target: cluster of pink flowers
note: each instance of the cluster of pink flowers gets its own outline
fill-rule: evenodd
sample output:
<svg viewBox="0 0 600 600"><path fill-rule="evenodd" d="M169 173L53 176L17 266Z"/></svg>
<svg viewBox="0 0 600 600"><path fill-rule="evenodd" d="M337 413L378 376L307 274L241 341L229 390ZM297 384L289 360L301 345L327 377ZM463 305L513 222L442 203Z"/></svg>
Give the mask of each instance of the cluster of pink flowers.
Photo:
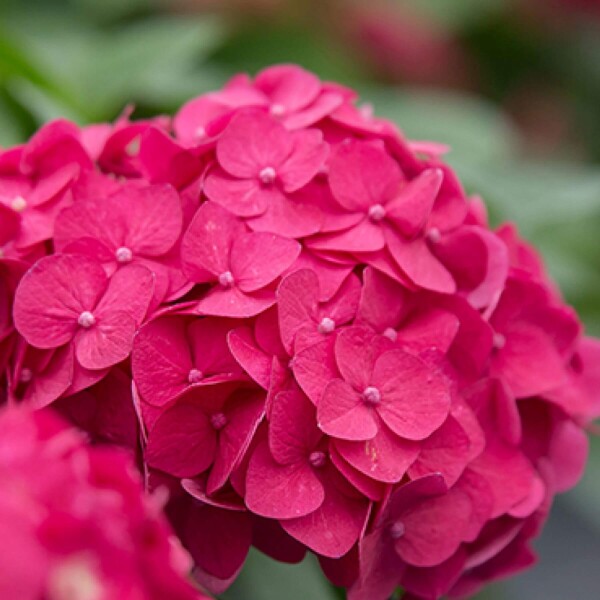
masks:
<svg viewBox="0 0 600 600"><path fill-rule="evenodd" d="M190 567L189 557L179 544L161 513L161 499L142 496L141 478L125 452L114 448L88 447L83 436L50 412L11 407L0 412L0 535L6 547L0 556L0 596L5 600L113 600L117 598L131 600L200 600L204 598L185 578Z"/></svg>
<svg viewBox="0 0 600 600"><path fill-rule="evenodd" d="M189 101L174 118L132 122L126 114L115 124L80 128L62 120L43 127L27 144L0 153L0 370L6 402L53 407L97 439L140 449L147 488L169 490L167 512L175 530L195 561L195 577L212 592L221 593L237 575L251 545L283 562L299 562L308 550L317 555L327 577L355 600L384 600L400 585L416 599L468 596L485 583L529 566L535 560L528 543L540 531L555 494L573 486L583 471L587 451L586 424L600 412L600 343L583 336L581 325L548 278L539 258L510 225L489 229L482 200L467 197L453 170L440 158L446 149L438 143L407 140L396 127L356 105L355 94L292 65L270 67L253 78L237 75L223 89Z"/></svg>

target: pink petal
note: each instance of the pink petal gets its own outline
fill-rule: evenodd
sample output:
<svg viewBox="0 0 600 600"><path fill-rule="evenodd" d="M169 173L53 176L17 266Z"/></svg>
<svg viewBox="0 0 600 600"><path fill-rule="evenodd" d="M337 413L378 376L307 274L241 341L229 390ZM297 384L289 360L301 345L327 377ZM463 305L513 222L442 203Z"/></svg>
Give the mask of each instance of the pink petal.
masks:
<svg viewBox="0 0 600 600"><path fill-rule="evenodd" d="M286 350L291 355L294 339L298 331L304 326L311 323L311 318L316 312L319 293L319 284L317 276L314 271L307 269L300 269L282 279L277 291L279 327L281 334L281 339Z"/></svg>
<svg viewBox="0 0 600 600"><path fill-rule="evenodd" d="M298 353L293 359L292 366L295 378L300 386L312 402L317 405L320 400L324 390L329 381L339 377L339 373L335 362L332 339L326 338L321 342L306 348Z"/></svg>
<svg viewBox="0 0 600 600"><path fill-rule="evenodd" d="M409 475L413 480L434 473L440 473L443 477L448 488L452 487L460 477L468 462L470 442L468 437L460 425L453 417L449 416L443 425L428 438L423 444L418 458L409 469Z"/></svg>
<svg viewBox="0 0 600 600"><path fill-rule="evenodd" d="M493 233L481 227L469 226L465 226L443 237L434 249L436 255L451 272L460 291L464 291L471 305L478 309L484 308L491 305L495 306L503 290L508 273L509 263L508 251L504 242Z"/></svg>
<svg viewBox="0 0 600 600"><path fill-rule="evenodd" d="M214 463L207 482L207 494L213 494L224 486L231 473L240 461L242 456L247 450L259 424L264 415L265 403L265 396L260 393L249 394L247 390L243 390L240 394L232 397L226 408L227 423L218 436L218 445Z"/></svg>
<svg viewBox="0 0 600 600"><path fill-rule="evenodd" d="M428 567L438 565L452 556L462 542L471 512L471 504L467 495L458 489L454 489L445 494L417 504L406 511L401 518L405 528L405 534L395 542L395 549L403 560L412 565L422 567Z"/></svg>
<svg viewBox="0 0 600 600"><path fill-rule="evenodd" d="M255 86L269 97L272 105L279 105L285 108L286 113L292 113L310 104L317 96L321 89L321 83L315 75L295 65L282 64L273 66L263 70L255 77Z"/></svg>
<svg viewBox="0 0 600 600"><path fill-rule="evenodd" d="M428 219L442 183L444 175L440 169L427 169L405 186L396 197L386 208L386 218L391 221L404 237L411 239L423 230Z"/></svg>
<svg viewBox="0 0 600 600"><path fill-rule="evenodd" d="M384 234L380 225L372 222L366 218L365 218L352 227L343 231L338 232L321 234L307 240L307 245L310 249L343 252L373 252L381 250L385 244Z"/></svg>
<svg viewBox="0 0 600 600"><path fill-rule="evenodd" d="M21 219L18 213L14 211L10 208L0 203L0 248L18 236Z"/></svg>
<svg viewBox="0 0 600 600"><path fill-rule="evenodd" d="M138 155L142 175L152 184L168 183L178 190L184 189L201 175L205 167L205 163L200 157L202 149L187 150L174 140L165 132L156 127L149 127L142 136L140 142L140 149Z"/></svg>
<svg viewBox="0 0 600 600"><path fill-rule="evenodd" d="M269 447L272 457L282 465L287 465L306 461L310 451L314 449L322 435L315 426L315 408L304 395L297 391L289 391L281 392L274 398L270 414Z"/></svg>
<svg viewBox="0 0 600 600"><path fill-rule="evenodd" d="M271 377L271 369L272 361L270 357L259 348L257 346L250 329L246 327L239 327L228 334L228 342L230 350L238 363L250 377L260 385L264 389L268 389Z"/></svg>
<svg viewBox="0 0 600 600"><path fill-rule="evenodd" d="M343 477L362 494L371 500L380 502L383 498L385 488L384 484L369 477L354 468L339 454L334 445L331 445L329 455L333 464Z"/></svg>
<svg viewBox="0 0 600 600"><path fill-rule="evenodd" d="M351 273L344 281L335 295L330 300L323 302L319 308L319 321L324 317L330 318L338 325L345 324L353 320L356 315L362 289L360 279L355 274Z"/></svg>
<svg viewBox="0 0 600 600"><path fill-rule="evenodd" d="M276 301L275 293L269 290L259 290L250 294L246 294L235 286L227 289L219 288L214 288L197 303L197 310L200 314L224 317L243 318L247 318L255 316L271 307Z"/></svg>
<svg viewBox="0 0 600 600"><path fill-rule="evenodd" d="M259 515L271 518L286 519L303 516L312 513L320 507L326 497L323 486L307 462L282 465L274 461L266 443L261 443L256 448L250 460L246 480L246 493L245 498L248 509Z"/></svg>
<svg viewBox="0 0 600 600"><path fill-rule="evenodd" d="M386 240L388 248L399 267L403 270L413 283L425 289L436 292L451 294L456 291L456 285L451 275L447 270L430 251L424 238L419 238L409 241L386 231Z"/></svg>
<svg viewBox="0 0 600 600"><path fill-rule="evenodd" d="M534 472L530 463L520 451L504 444L498 443L489 443L484 453L470 464L470 468L485 479L490 486L494 497L494 505L491 517L495 518L507 512L526 497L530 490ZM506 473L510 473L510 477L506 478Z"/></svg>
<svg viewBox="0 0 600 600"><path fill-rule="evenodd" d="M431 369L423 361L400 350L392 350L381 355L376 361L371 382L381 392L381 404L377 406L377 412L392 431L402 437L413 440L425 439L442 424L448 415L450 408L450 393L445 378Z"/></svg>
<svg viewBox="0 0 600 600"><path fill-rule="evenodd" d="M354 140L340 146L330 160L329 182L333 195L340 204L349 211L362 211L366 213L370 207L377 204L384 205L392 198L397 191L401 180L401 172L397 164L384 149L368 143Z"/></svg>
<svg viewBox="0 0 600 600"><path fill-rule="evenodd" d="M311 181L325 162L329 153L328 145L323 142L323 135L319 130L310 129L294 132L294 148L291 154L285 161L278 171L285 192L289 193L297 191Z"/></svg>
<svg viewBox="0 0 600 600"><path fill-rule="evenodd" d="M554 476L554 483L558 492L565 491L575 486L583 475L589 451L589 439L579 426L570 421L565 421L556 427L552 435L548 454L550 459Z"/></svg>
<svg viewBox="0 0 600 600"><path fill-rule="evenodd" d="M145 459L149 466L163 471L177 477L193 477L204 471L212 464L215 454L217 438L216 433L210 423L209 419L199 406L186 402L180 402L163 413L149 433L145 453Z"/></svg>
<svg viewBox="0 0 600 600"><path fill-rule="evenodd" d="M387 531L375 530L360 541L359 549L360 563L360 576L358 580L348 591L348 600L387 600L393 595L399 584L400 578L407 567L394 550Z"/></svg>
<svg viewBox="0 0 600 600"><path fill-rule="evenodd" d="M557 388L565 381L566 377L563 362L552 341L542 330L537 327L521 322L515 324L504 332L505 342L504 346L498 350L494 357L491 369L491 375L503 378L517 398L532 396Z"/></svg>
<svg viewBox="0 0 600 600"><path fill-rule="evenodd" d="M342 457L351 465L366 475L376 480L388 483L396 483L400 481L419 454L419 444L411 441L400 439L387 428L384 424L380 424L379 431L374 438L363 442L357 441L335 440L335 447Z"/></svg>
<svg viewBox="0 0 600 600"><path fill-rule="evenodd" d="M109 281L108 287L95 310L94 315L101 319L110 315L116 311L125 313L130 316L136 326L140 325L145 316L154 293L154 276L150 270L140 264L132 264L118 270Z"/></svg>
<svg viewBox="0 0 600 600"><path fill-rule="evenodd" d="M175 317L167 317L155 320L145 325L137 334L135 338L132 355L132 368L133 376L140 393L145 401L155 406L163 406L186 389L189 385L188 376L192 366L186 335L186 319Z"/></svg>
<svg viewBox="0 0 600 600"><path fill-rule="evenodd" d="M358 312L357 319L372 327L377 333L382 333L389 327L396 327L405 311L408 299L406 290L395 281L371 267L367 267L363 273L364 284L362 290Z"/></svg>
<svg viewBox="0 0 600 600"><path fill-rule="evenodd" d="M75 339L76 357L82 367L93 370L107 368L120 362L128 357L132 349L134 335L137 327L136 323L130 315L122 311L112 311L100 317L90 329L80 329Z"/></svg>
<svg viewBox="0 0 600 600"><path fill-rule="evenodd" d="M71 346L66 345L56 350L48 364L42 371L36 372L29 386L28 386L23 400L29 403L37 409L42 408L50 404L66 392L73 380L74 364L74 356Z"/></svg>
<svg viewBox="0 0 600 600"><path fill-rule="evenodd" d="M316 123L330 114L334 111L342 104L344 99L340 94L333 92L325 92L320 94L316 100L310 105L296 113L284 116L283 122L288 129L295 130L312 125Z"/></svg>
<svg viewBox="0 0 600 600"><path fill-rule="evenodd" d="M192 354L194 366L204 373L206 378L213 379L213 375L240 374L239 368L229 350L227 339L228 334L238 323L232 320L203 318L205 319L194 319L189 323L188 336Z"/></svg>
<svg viewBox="0 0 600 600"><path fill-rule="evenodd" d="M119 203L112 202L111 198L97 198L93 197L84 199L61 211L55 223L54 237L57 250L62 252L67 245L82 239L92 239L104 245L109 251L113 252L118 248L126 245L125 241L127 233L127 223L122 204L126 199L121 198Z"/></svg>
<svg viewBox="0 0 600 600"><path fill-rule="evenodd" d="M448 351L454 340L460 327L460 320L453 314L444 310L433 309L424 312L411 319L398 330L398 342L404 347L417 354L433 348L444 353Z"/></svg>
<svg viewBox="0 0 600 600"><path fill-rule="evenodd" d="M282 236L295 239L305 237L316 233L320 230L323 219L322 213L317 205L301 190L293 195L271 194L267 210L261 215L251 218L246 222L253 231L276 232Z"/></svg>
<svg viewBox="0 0 600 600"><path fill-rule="evenodd" d="M159 256L167 253L174 245L181 233L183 219L181 202L177 193L170 185L163 184L129 189L125 189L111 198L111 206L121 206L126 215L127 228L125 242L134 252L146 256Z"/></svg>
<svg viewBox="0 0 600 600"><path fill-rule="evenodd" d="M235 281L243 292L253 292L266 286L273 281L295 261L299 254L301 248L298 242L270 233L255 232L239 235L233 242L231 253L231 271Z"/></svg>
<svg viewBox="0 0 600 600"><path fill-rule="evenodd" d="M301 562L304 558L306 554L306 549L304 545L291 538L283 529L278 521L263 518L255 516L254 520L253 541L253 545L264 554L278 561L290 564L295 564Z"/></svg>
<svg viewBox="0 0 600 600"><path fill-rule="evenodd" d="M336 379L329 382L318 405L317 417L319 428L327 434L335 438L349 440L370 440L377 434L378 428L372 409L367 405L359 393L352 388L347 382Z"/></svg>
<svg viewBox="0 0 600 600"><path fill-rule="evenodd" d="M183 238L181 246L182 261L184 270L193 280L200 282L210 280L202 277L207 271L215 277L229 270L229 256L233 240L245 230L242 223L230 213L216 204L209 202L204 204L199 208Z"/></svg>
<svg viewBox="0 0 600 600"><path fill-rule="evenodd" d="M318 256L303 249L300 255L290 270L297 270L306 268L314 271L319 279L319 283L320 295L318 299L321 301L327 301L333 297L352 270L352 265L347 262L344 264L337 264Z"/></svg>
<svg viewBox="0 0 600 600"><path fill-rule="evenodd" d="M337 365L344 379L356 390L361 392L371 384L374 366L378 357L384 352L392 347L393 343L388 338L375 334L370 328L354 326L342 330L337 337L335 344L335 355Z"/></svg>
<svg viewBox="0 0 600 600"><path fill-rule="evenodd" d="M266 167L271 167L277 170L291 153L294 141L293 137L279 122L260 111L253 110L239 113L233 117L227 128L217 143L217 157L220 165L230 174L236 177L245 179L257 177L260 171Z"/></svg>
<svg viewBox="0 0 600 600"><path fill-rule="evenodd" d="M344 496L332 482L327 485L324 501L318 509L303 517L281 521L282 528L293 537L304 544L310 549L320 555L333 558L338 558L348 553L358 539L363 529L368 510L368 502Z"/></svg>
<svg viewBox="0 0 600 600"><path fill-rule="evenodd" d="M250 179L237 179L218 168L211 171L205 181L203 189L209 199L225 208L232 213L241 217L255 217L263 214L270 204L281 200L283 194L276 185L265 186L260 183L258 177Z"/></svg>
<svg viewBox="0 0 600 600"><path fill-rule="evenodd" d="M63 345L73 338L79 328L77 320L81 312L93 310L98 299L106 288L107 278L101 265L95 261L81 256L63 255L53 255L40 260L24 275L15 293L14 312L15 326L29 343L39 348L53 348Z"/></svg>
<svg viewBox="0 0 600 600"><path fill-rule="evenodd" d="M202 569L218 579L225 580L234 575L239 569L243 563L250 547L252 535L252 520L247 512L232 511L214 507L193 505L186 517L182 529L182 540L196 562ZM204 535L197 535L200 530Z"/></svg>

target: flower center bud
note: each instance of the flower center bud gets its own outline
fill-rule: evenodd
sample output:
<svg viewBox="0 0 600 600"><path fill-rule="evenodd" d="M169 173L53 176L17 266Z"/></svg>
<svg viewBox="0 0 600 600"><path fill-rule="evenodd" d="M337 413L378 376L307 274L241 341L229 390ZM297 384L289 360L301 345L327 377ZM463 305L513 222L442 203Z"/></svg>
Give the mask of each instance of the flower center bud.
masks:
<svg viewBox="0 0 600 600"><path fill-rule="evenodd" d="M405 533L405 528L404 523L400 521L396 521L391 525L389 529L389 533L393 540L397 540L401 538Z"/></svg>
<svg viewBox="0 0 600 600"><path fill-rule="evenodd" d="M329 175L329 166L326 164L324 164L320 166L318 171L318 175L323 176L325 177Z"/></svg>
<svg viewBox="0 0 600 600"><path fill-rule="evenodd" d="M428 231L426 235L428 240L433 243L437 243L440 241L441 237L441 233L438 228L434 227Z"/></svg>
<svg viewBox="0 0 600 600"><path fill-rule="evenodd" d="M276 103L271 105L270 110L270 114L276 117L278 117L282 116L285 112L285 107L281 104Z"/></svg>
<svg viewBox="0 0 600 600"><path fill-rule="evenodd" d="M326 461L326 457L324 452L320 451L313 451L309 456L309 462L312 466L316 468L320 468L324 466Z"/></svg>
<svg viewBox="0 0 600 600"><path fill-rule="evenodd" d="M78 323L81 327L88 328L92 327L96 321L95 316L89 311L83 311L78 318Z"/></svg>
<svg viewBox="0 0 600 600"><path fill-rule="evenodd" d="M494 348L498 350L503 348L504 347L506 343L506 339L504 335L500 333L494 333L493 338L493 344Z"/></svg>
<svg viewBox="0 0 600 600"><path fill-rule="evenodd" d="M21 371L20 376L19 378L22 383L28 383L32 380L33 376L33 373L31 369L27 368L23 368Z"/></svg>
<svg viewBox="0 0 600 600"><path fill-rule="evenodd" d="M381 400L381 395L379 390L375 387L369 386L363 392L362 396L365 403L369 405L374 406L378 404Z"/></svg>
<svg viewBox="0 0 600 600"><path fill-rule="evenodd" d="M232 274L229 270L225 272L220 274L218 278L218 280L221 286L228 288L232 286L234 282L234 279Z"/></svg>
<svg viewBox="0 0 600 600"><path fill-rule="evenodd" d="M204 127L200 126L195 130L194 135L195 139L199 141L205 139L206 137L206 131Z"/></svg>
<svg viewBox="0 0 600 600"><path fill-rule="evenodd" d="M380 204L375 204L369 208L368 214L370 219L374 222L378 222L382 220L386 215L386 211L384 207Z"/></svg>
<svg viewBox="0 0 600 600"><path fill-rule="evenodd" d="M398 334L393 328L389 327L383 332L383 336L387 337L389 339L394 342L397 340Z"/></svg>
<svg viewBox="0 0 600 600"><path fill-rule="evenodd" d="M274 168L270 166L267 166L260 171L259 176L262 183L266 185L271 184L275 180L276 176L276 172Z"/></svg>
<svg viewBox="0 0 600 600"><path fill-rule="evenodd" d="M217 431L222 429L226 426L227 422L227 417L222 413L215 413L210 417L211 426Z"/></svg>
<svg viewBox="0 0 600 600"><path fill-rule="evenodd" d="M334 331L335 327L335 321L329 317L325 317L319 322L318 329L319 333L325 334L329 334Z"/></svg>
<svg viewBox="0 0 600 600"><path fill-rule="evenodd" d="M198 383L202 380L204 376L203 372L197 369L193 368L189 371L188 376L188 381L190 384L194 384Z"/></svg>
<svg viewBox="0 0 600 600"><path fill-rule="evenodd" d="M116 250L115 255L117 262L122 263L127 263L131 261L133 257L132 251L126 247L120 247Z"/></svg>
<svg viewBox="0 0 600 600"><path fill-rule="evenodd" d="M20 212L24 211L27 206L27 201L21 196L16 196L12 201L10 205L12 209L16 212Z"/></svg>

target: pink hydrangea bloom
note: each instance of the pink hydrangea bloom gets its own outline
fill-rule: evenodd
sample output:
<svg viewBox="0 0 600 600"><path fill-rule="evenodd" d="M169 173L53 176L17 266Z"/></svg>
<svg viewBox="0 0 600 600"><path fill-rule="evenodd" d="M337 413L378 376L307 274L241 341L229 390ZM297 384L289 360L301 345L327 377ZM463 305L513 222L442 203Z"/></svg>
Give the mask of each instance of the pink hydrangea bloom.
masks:
<svg viewBox="0 0 600 600"><path fill-rule="evenodd" d="M408 141L394 125L355 105L355 93L292 65L276 65L252 77L237 75L222 89L189 101L173 120L130 121L130 110L114 123L80 128L63 120L47 125L26 144L0 153L0 402L39 408L51 405L95 441L121 445L136 453L148 490L168 490L166 514L194 562L194 577L213 593L222 593L239 574L251 545L280 561L298 562L309 550L317 555L326 576L355 600L385 600L398 585L416 600L470 595L488 582L532 565L531 540L539 533L555 494L573 487L584 470L588 447L585 427L600 414L600 341L585 337L576 313L564 303L534 249L521 240L512 224L490 229L482 199L467 197L454 171L440 159L445 149L434 142ZM47 560L31 538L23 538L22 552Z"/></svg>
<svg viewBox="0 0 600 600"><path fill-rule="evenodd" d="M86 446L83 437L50 412L32 412L23 408L9 408L0 413L2 436L0 444L0 528L4 540L10 540L12 551L3 553L0 559L0 597L26 600L88 598L103 600L122 598L145 600L164 598L190 600L208 598L185 579L191 563L174 536L161 512L160 497L147 497L142 494L141 481L126 453L120 450Z"/></svg>

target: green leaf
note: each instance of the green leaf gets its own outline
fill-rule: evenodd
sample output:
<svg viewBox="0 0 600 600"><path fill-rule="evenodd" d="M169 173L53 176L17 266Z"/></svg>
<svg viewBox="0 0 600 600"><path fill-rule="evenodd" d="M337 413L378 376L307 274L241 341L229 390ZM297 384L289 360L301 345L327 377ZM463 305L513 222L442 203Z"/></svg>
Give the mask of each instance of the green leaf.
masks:
<svg viewBox="0 0 600 600"><path fill-rule="evenodd" d="M8 147L23 141L24 133L21 128L16 116L5 100L0 97L0 147Z"/></svg>
<svg viewBox="0 0 600 600"><path fill-rule="evenodd" d="M295 565L278 563L255 550L251 550L246 563L239 577L228 591L221 596L221 600L337 600L338 596L333 588L327 582L319 567L318 563L312 555L308 556L302 563Z"/></svg>
<svg viewBox="0 0 600 600"><path fill-rule="evenodd" d="M30 14L16 14L8 18L12 39L18 40L22 48L27 48L27 54L38 72L44 73L47 79L54 83L53 90L60 89L60 100L88 120L112 119L126 103L148 103L172 100L173 82L202 79L200 67L224 35L220 21L207 17L160 17L143 19L127 26L122 26L103 31L69 14L49 13L42 19L36 10ZM181 93L174 100L181 101ZM211 76L209 81L214 82L215 77Z"/></svg>
<svg viewBox="0 0 600 600"><path fill-rule="evenodd" d="M510 0L407 0L395 0L399 4L408 4L412 10L420 12L431 19L433 19L449 28L463 30L502 11L508 7Z"/></svg>

